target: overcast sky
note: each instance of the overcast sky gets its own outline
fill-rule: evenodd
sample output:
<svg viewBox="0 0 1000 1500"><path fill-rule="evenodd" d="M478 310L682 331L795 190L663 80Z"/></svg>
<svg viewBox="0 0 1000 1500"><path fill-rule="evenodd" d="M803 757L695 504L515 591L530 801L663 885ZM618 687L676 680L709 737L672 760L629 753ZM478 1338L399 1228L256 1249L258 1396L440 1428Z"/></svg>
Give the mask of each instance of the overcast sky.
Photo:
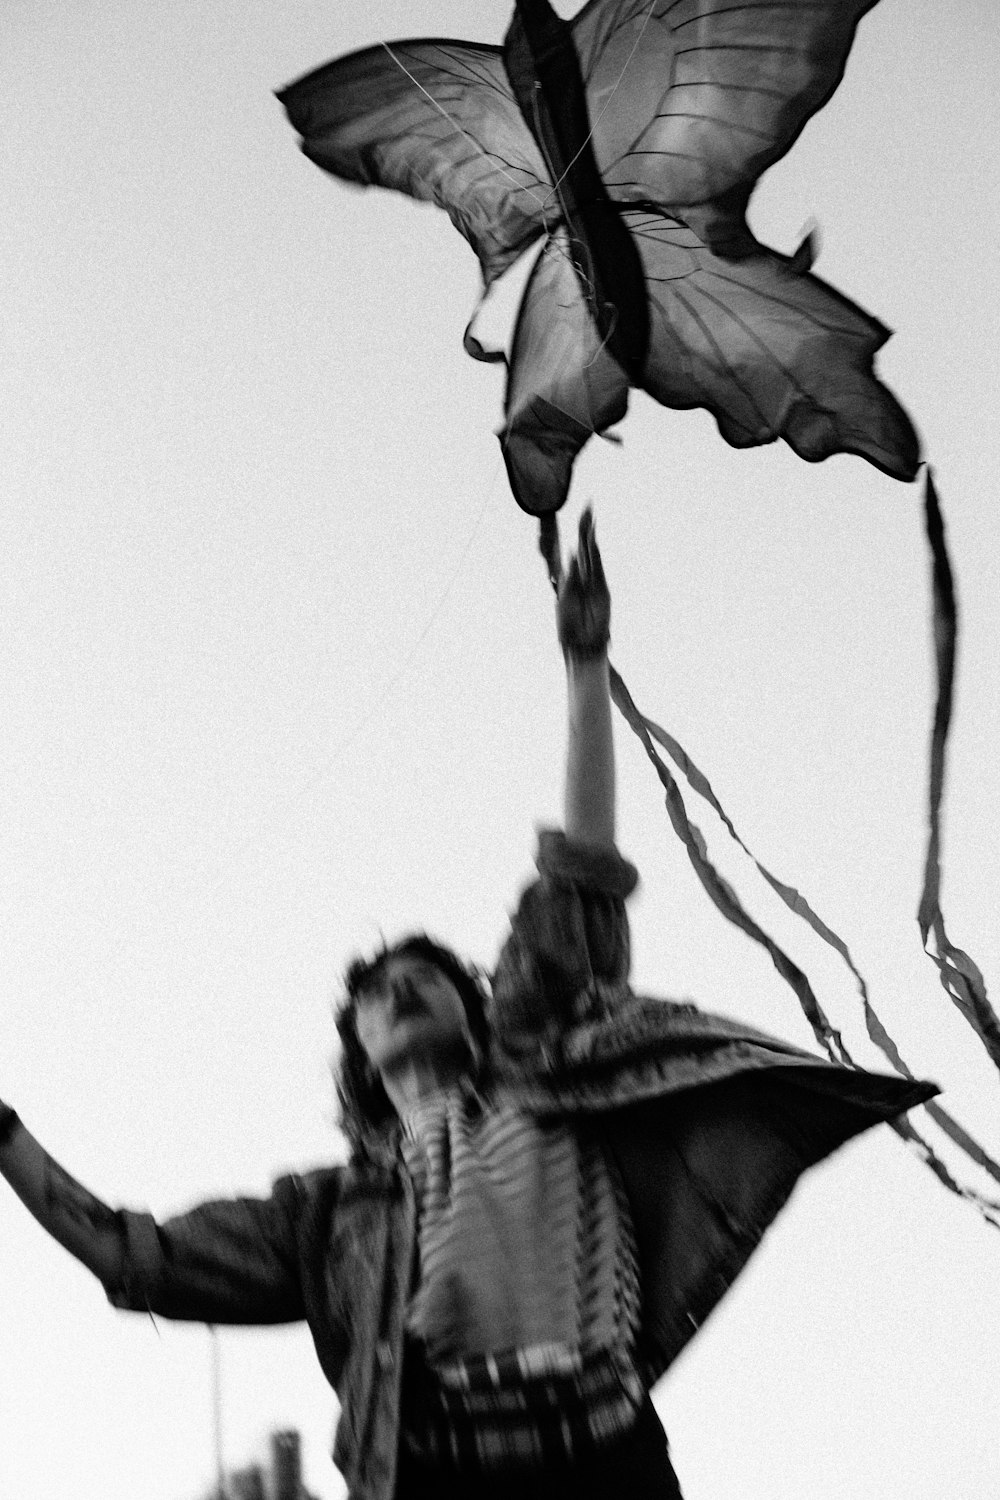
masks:
<svg viewBox="0 0 1000 1500"><path fill-rule="evenodd" d="M501 39L509 9L493 0L376 0L365 6L301 0L8 0L1 74L0 697L0 1092L67 1167L108 1200L168 1213L208 1196L266 1192L274 1175L332 1157L331 1006L347 956L417 924L489 965L531 861L535 825L559 818L564 703L550 597L531 526L508 494L497 442L503 374L467 360L460 337L478 290L475 258L442 214L391 195L347 191L306 163L271 91L333 55L381 38L426 34ZM635 395L619 448L595 442L579 464L565 530L591 498L615 599L613 655L639 703L699 759L752 848L845 935L910 1066L945 1086L945 1104L997 1152L997 1073L945 997L916 933L932 676L920 493L849 457L809 467L782 445L736 454L704 413L670 413ZM1000 520L996 508L1000 31L993 0L885 0L861 23L844 84L752 200L755 233L786 253L819 221L819 274L896 330L878 366L919 426L946 508L964 622L945 829L945 907L952 935L997 983ZM852 1145L805 1180L746 1273L656 1393L687 1500L982 1500L1000 1485L1000 1236L944 1191L887 1129ZM0 1191L0 1494L13 1500L198 1500L214 1475L206 1331L111 1311L98 1285ZM658 786L636 740L619 724L621 843L644 876L632 905L636 986L721 1010L810 1046L809 1030L768 960L709 906L668 826ZM309 1488L325 1500L343 1493L328 1457L335 1407L302 1329L223 1334L225 1456L233 1467L262 1454L273 1425L302 1429ZM873 1062L848 974L782 911L701 810L692 809L749 905L805 966L858 1055Z"/></svg>

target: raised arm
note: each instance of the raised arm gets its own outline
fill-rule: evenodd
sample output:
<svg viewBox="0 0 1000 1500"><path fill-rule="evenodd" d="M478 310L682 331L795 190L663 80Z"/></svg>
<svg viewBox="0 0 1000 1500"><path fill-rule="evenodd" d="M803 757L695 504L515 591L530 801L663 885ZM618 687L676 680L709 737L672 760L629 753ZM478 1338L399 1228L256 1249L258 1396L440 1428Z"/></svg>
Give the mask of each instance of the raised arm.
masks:
<svg viewBox="0 0 1000 1500"><path fill-rule="evenodd" d="M120 1217L73 1178L51 1157L24 1126L14 1110L0 1100L0 1172L41 1225L64 1247L107 1284L115 1283L120 1275L124 1244L124 1233Z"/></svg>
<svg viewBox="0 0 1000 1500"><path fill-rule="evenodd" d="M23 1126L15 1112L0 1100L0 1172L43 1227L102 1281L114 1306L198 1321L261 1324L296 1321L305 1316L299 1261L299 1221L303 1212L313 1213L318 1224L337 1194L341 1169L334 1168L277 1180L269 1199L237 1198L207 1202L158 1224L149 1213L109 1208L62 1169Z"/></svg>
<svg viewBox="0 0 1000 1500"><path fill-rule="evenodd" d="M581 517L577 553L560 578L557 603L557 629L566 664L568 714L564 825L567 838L599 848L615 846L615 772L607 652L610 622L610 597L594 532L593 516L588 506Z"/></svg>
<svg viewBox="0 0 1000 1500"><path fill-rule="evenodd" d="M522 892L494 972L492 986L492 1023L500 1054L506 1053L522 1067L525 1057L543 1055L549 1038L586 1015L596 980L605 985L625 985L629 968L629 936L625 900L637 883L637 871L615 848L615 772L607 654L610 620L610 599L589 509L581 517L577 553L564 573L558 566L557 628L566 663L568 726L563 830L542 829L536 861L539 875Z"/></svg>

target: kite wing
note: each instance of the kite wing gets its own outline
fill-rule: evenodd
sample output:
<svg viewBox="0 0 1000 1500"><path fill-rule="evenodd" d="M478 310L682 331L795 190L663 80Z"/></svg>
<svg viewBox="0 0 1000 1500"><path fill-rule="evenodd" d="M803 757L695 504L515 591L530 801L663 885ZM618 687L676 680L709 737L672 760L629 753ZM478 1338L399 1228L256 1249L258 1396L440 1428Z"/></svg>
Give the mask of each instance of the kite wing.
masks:
<svg viewBox="0 0 1000 1500"><path fill-rule="evenodd" d="M506 424L500 435L509 481L518 504L529 513L540 515L557 511L567 495L575 456L594 431L602 432L625 416L630 380L605 344L580 289L567 229L562 226L548 241L529 277L515 326L506 391Z"/></svg>
<svg viewBox="0 0 1000 1500"><path fill-rule="evenodd" d="M920 453L912 424L893 395L872 374L873 355L889 336L888 330L816 276L753 240L741 219L733 228L746 247L738 257L727 257L707 243L689 221L639 209L625 212L644 264L650 314L650 339L642 386L662 404L676 408L703 406L713 413L722 436L735 447L755 446L783 438L801 458L816 462L838 452L858 453L892 477L909 480L915 475Z"/></svg>
<svg viewBox="0 0 1000 1500"><path fill-rule="evenodd" d="M499 48L456 41L427 39L380 45L330 62L277 94L302 139L303 152L324 170L353 182L395 189L443 207L477 254L487 287L541 234L556 215L541 155L524 123L510 89Z"/></svg>
<svg viewBox="0 0 1000 1500"><path fill-rule="evenodd" d="M678 409L704 407L713 413L722 436L736 448L762 445L781 437L803 458L814 463L840 451L860 454L892 477L911 479L920 460L917 439L904 409L872 373L872 357L889 335L884 327L795 261L762 247L742 228L753 249L734 260L715 253L687 223L652 209L634 208L622 214L641 255L648 306L650 331L640 386L663 405ZM538 515L559 510L568 492L573 460L593 432L603 432L624 416L630 381L600 334L576 275L564 230L549 242L529 281L516 328L507 391L507 421L501 437L511 487L521 508Z"/></svg>
<svg viewBox="0 0 1000 1500"><path fill-rule="evenodd" d="M881 324L815 276L801 256L785 257L757 243L746 224L745 211L757 176L781 156L839 83L859 19L877 0L592 0L571 23L559 20L547 0L520 0L503 49L455 41L411 41L373 48L330 63L280 94L308 155L327 171L357 182L382 184L440 204L477 252L487 287L543 232L549 239L521 305L510 363L502 444L515 498L532 514L554 514L566 499L574 457L593 432L603 432L624 414L630 384L673 408L706 407L729 443L742 448L783 439L810 462L840 451L858 453L895 478L912 479L919 463L919 444L907 415L873 373L873 357L889 335ZM466 337L468 351L484 356L474 337Z"/></svg>
<svg viewBox="0 0 1000 1500"><path fill-rule="evenodd" d="M747 194L763 171L786 153L810 116L825 104L840 82L859 20L878 0L592 0L570 24L587 93L595 153L602 176L614 200L651 200L670 208L703 204L743 189Z"/></svg>
<svg viewBox="0 0 1000 1500"><path fill-rule="evenodd" d="M858 453L895 478L912 479L920 459L917 438L904 410L873 374L873 356L890 335L880 323L809 272L810 256L785 257L757 243L746 223L745 210L756 177L783 154L840 80L859 18L876 0L751 0L593 0L570 24L557 19L546 0L519 0L503 54L515 96L545 158L568 232L564 256L577 272L534 279L521 311L508 388L507 423L501 435L514 495L525 510L556 512L566 498L573 459L591 432L602 432L625 411L623 383L637 385L667 407L709 409L727 441L740 448L785 439L799 455L813 462L838 452Z"/></svg>

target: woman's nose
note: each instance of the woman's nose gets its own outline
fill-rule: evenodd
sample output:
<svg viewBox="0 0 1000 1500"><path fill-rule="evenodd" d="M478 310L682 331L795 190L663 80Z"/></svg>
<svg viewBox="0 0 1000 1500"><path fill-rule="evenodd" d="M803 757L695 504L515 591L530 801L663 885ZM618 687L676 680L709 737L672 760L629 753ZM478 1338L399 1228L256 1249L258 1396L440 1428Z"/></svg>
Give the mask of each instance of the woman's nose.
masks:
<svg viewBox="0 0 1000 1500"><path fill-rule="evenodd" d="M392 999L394 1005L411 1006L422 1002L422 996L417 986L408 978L400 978L392 983Z"/></svg>

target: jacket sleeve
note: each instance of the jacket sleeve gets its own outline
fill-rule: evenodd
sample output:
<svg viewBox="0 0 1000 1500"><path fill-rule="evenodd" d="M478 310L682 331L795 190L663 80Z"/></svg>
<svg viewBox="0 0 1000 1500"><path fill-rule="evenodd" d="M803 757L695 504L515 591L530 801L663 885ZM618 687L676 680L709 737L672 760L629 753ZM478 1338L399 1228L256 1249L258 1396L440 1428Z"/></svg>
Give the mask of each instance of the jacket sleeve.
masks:
<svg viewBox="0 0 1000 1500"><path fill-rule="evenodd" d="M624 986L629 972L629 930L624 901L639 881L635 867L613 849L597 849L568 839L560 830L541 830L536 861L539 875L522 893L493 976L492 1022L494 1033L506 1047L515 1036L520 1043L537 1042L584 1017L596 985Z"/></svg>
<svg viewBox="0 0 1000 1500"><path fill-rule="evenodd" d="M279 1178L268 1199L239 1198L205 1203L160 1224L148 1213L121 1210L124 1244L120 1277L104 1288L112 1304L120 1308L151 1312L175 1319L222 1323L267 1324L297 1321L306 1316L302 1284L302 1264L316 1196L327 1195L338 1168L308 1174Z"/></svg>

